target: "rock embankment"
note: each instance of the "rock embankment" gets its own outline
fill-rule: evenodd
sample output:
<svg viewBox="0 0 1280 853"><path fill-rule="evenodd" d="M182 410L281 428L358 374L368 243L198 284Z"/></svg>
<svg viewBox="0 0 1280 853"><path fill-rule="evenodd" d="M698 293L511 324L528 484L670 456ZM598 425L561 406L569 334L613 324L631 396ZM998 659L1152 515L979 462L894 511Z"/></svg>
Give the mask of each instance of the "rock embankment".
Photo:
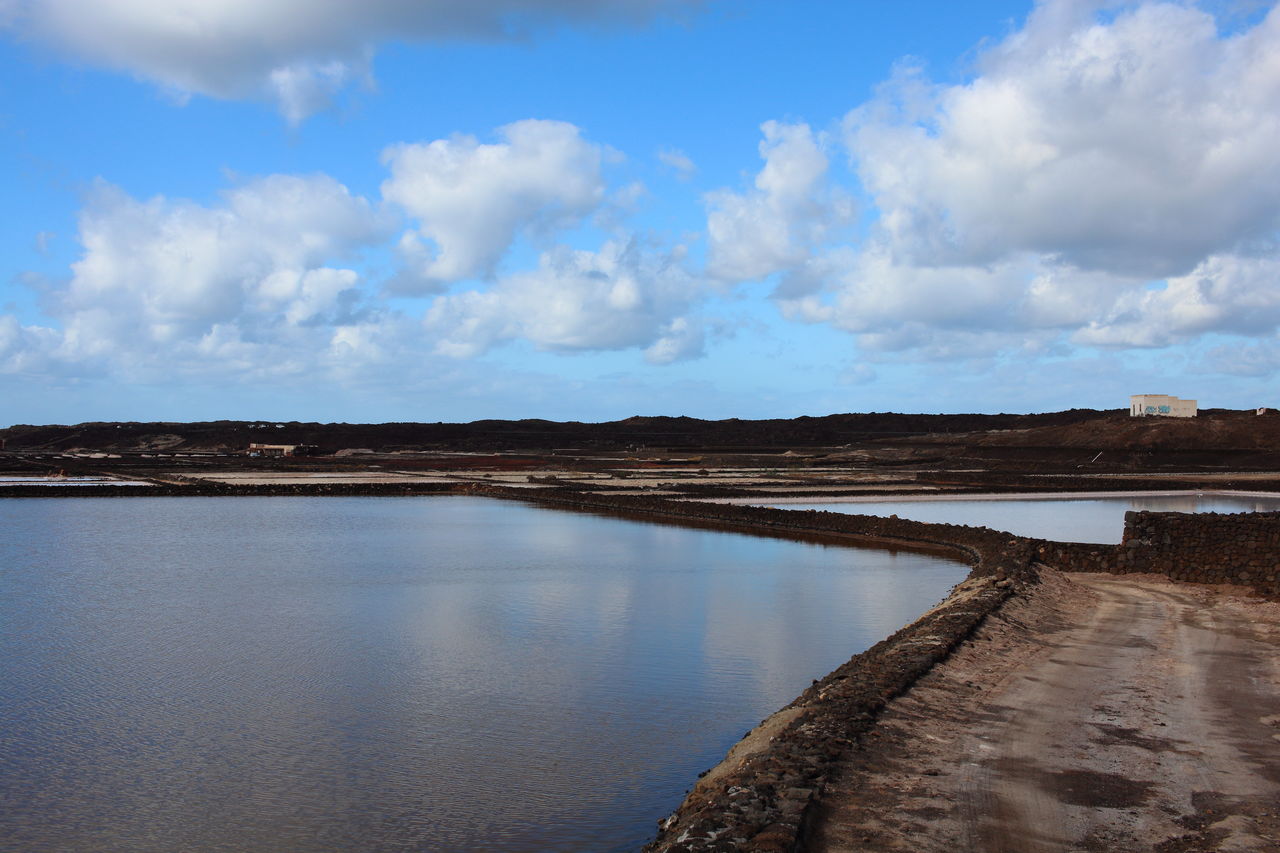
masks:
<svg viewBox="0 0 1280 853"><path fill-rule="evenodd" d="M1125 514L1125 534L1119 546L1042 542L1037 549L1039 559L1045 564L1064 571L1101 572L1112 574L1157 573L1178 581L1197 583L1242 585L1268 596L1280 596L1280 512L1227 514L1132 511Z"/></svg>

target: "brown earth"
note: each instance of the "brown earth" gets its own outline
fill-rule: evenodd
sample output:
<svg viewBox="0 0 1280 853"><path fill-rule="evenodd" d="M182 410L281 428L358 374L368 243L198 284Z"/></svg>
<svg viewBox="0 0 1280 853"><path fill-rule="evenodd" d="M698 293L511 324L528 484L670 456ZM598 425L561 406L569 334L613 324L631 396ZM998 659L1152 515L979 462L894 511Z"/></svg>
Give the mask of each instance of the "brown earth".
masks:
<svg viewBox="0 0 1280 853"><path fill-rule="evenodd" d="M1050 424L975 433L931 437L931 441L985 447L1073 447L1133 451L1145 451L1167 449L1201 449L1270 450L1275 448L1280 435L1280 411L1270 410L1260 417L1255 411L1204 410L1195 418L1130 417L1126 412L1099 413L1099 417L1067 423Z"/></svg>
<svg viewBox="0 0 1280 853"><path fill-rule="evenodd" d="M1012 599L954 654L886 708L879 723L851 753L814 805L808 849L828 853L847 851L1003 851L1033 853L1056 851L1280 851L1280 604L1246 597L1228 588L1176 584L1157 576L1064 575L1042 569L1042 584Z"/></svg>

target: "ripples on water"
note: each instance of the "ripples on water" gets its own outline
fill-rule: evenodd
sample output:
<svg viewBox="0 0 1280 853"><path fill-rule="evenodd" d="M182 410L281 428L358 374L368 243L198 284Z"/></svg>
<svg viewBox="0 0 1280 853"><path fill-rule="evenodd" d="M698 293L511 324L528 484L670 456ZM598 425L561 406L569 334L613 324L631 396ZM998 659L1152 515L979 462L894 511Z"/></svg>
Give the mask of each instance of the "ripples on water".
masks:
<svg viewBox="0 0 1280 853"><path fill-rule="evenodd" d="M472 498L185 498L85 499L0 499L0 849L22 851L632 850L642 844L695 778L747 730L821 675L915 617L963 577L966 567L929 557L836 548L623 521Z"/></svg>

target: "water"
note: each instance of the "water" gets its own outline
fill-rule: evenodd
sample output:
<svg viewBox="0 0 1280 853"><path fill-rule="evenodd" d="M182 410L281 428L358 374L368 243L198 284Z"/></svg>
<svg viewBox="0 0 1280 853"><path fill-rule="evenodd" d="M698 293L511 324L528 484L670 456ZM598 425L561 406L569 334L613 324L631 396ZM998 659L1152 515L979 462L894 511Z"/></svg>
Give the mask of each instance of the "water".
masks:
<svg viewBox="0 0 1280 853"><path fill-rule="evenodd" d="M695 779L751 726L795 697L809 682L917 616L964 576L965 567L928 556L837 548L551 511L511 502L450 498L0 499L0 849L29 851L633 850L645 842Z"/></svg>
<svg viewBox="0 0 1280 853"><path fill-rule="evenodd" d="M64 477L21 475L0 475L0 487L13 486L83 487L88 487L108 485L115 486L153 486L152 482L121 479L111 477L93 476L68 476Z"/></svg>
<svg viewBox="0 0 1280 853"><path fill-rule="evenodd" d="M779 508L823 510L886 517L893 514L917 521L990 527L1024 536L1068 542L1115 544L1121 543L1124 527L1124 512L1131 510L1231 513L1280 510L1280 497L1253 497L1207 494L1185 495L1070 498L1039 498L904 500L832 503L799 503L773 504Z"/></svg>

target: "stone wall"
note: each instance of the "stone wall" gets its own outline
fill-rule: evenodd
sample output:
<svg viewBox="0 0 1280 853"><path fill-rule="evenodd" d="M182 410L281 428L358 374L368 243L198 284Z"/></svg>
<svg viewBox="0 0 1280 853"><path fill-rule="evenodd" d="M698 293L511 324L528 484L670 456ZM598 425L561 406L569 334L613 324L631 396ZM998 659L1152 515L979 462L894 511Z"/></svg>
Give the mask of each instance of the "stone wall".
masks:
<svg viewBox="0 0 1280 853"><path fill-rule="evenodd" d="M1098 571L1116 574L1137 573L1158 573L1179 581L1198 583L1227 583L1247 586L1264 595L1280 597L1280 512L1227 514L1132 511L1125 514L1125 532L1120 546L1041 542L1037 550L1040 562L1063 571Z"/></svg>
<svg viewBox="0 0 1280 853"><path fill-rule="evenodd" d="M575 493L554 488L536 489L476 485L459 488L460 493L536 502L564 508L603 513L637 519L748 532L757 535L774 535L868 547L911 549L948 556L973 565L976 576L1006 576L1007 564L1004 556L1011 547L1019 550L1034 541L985 527L920 522L896 517L880 517L824 511L781 509L629 495L606 495Z"/></svg>

